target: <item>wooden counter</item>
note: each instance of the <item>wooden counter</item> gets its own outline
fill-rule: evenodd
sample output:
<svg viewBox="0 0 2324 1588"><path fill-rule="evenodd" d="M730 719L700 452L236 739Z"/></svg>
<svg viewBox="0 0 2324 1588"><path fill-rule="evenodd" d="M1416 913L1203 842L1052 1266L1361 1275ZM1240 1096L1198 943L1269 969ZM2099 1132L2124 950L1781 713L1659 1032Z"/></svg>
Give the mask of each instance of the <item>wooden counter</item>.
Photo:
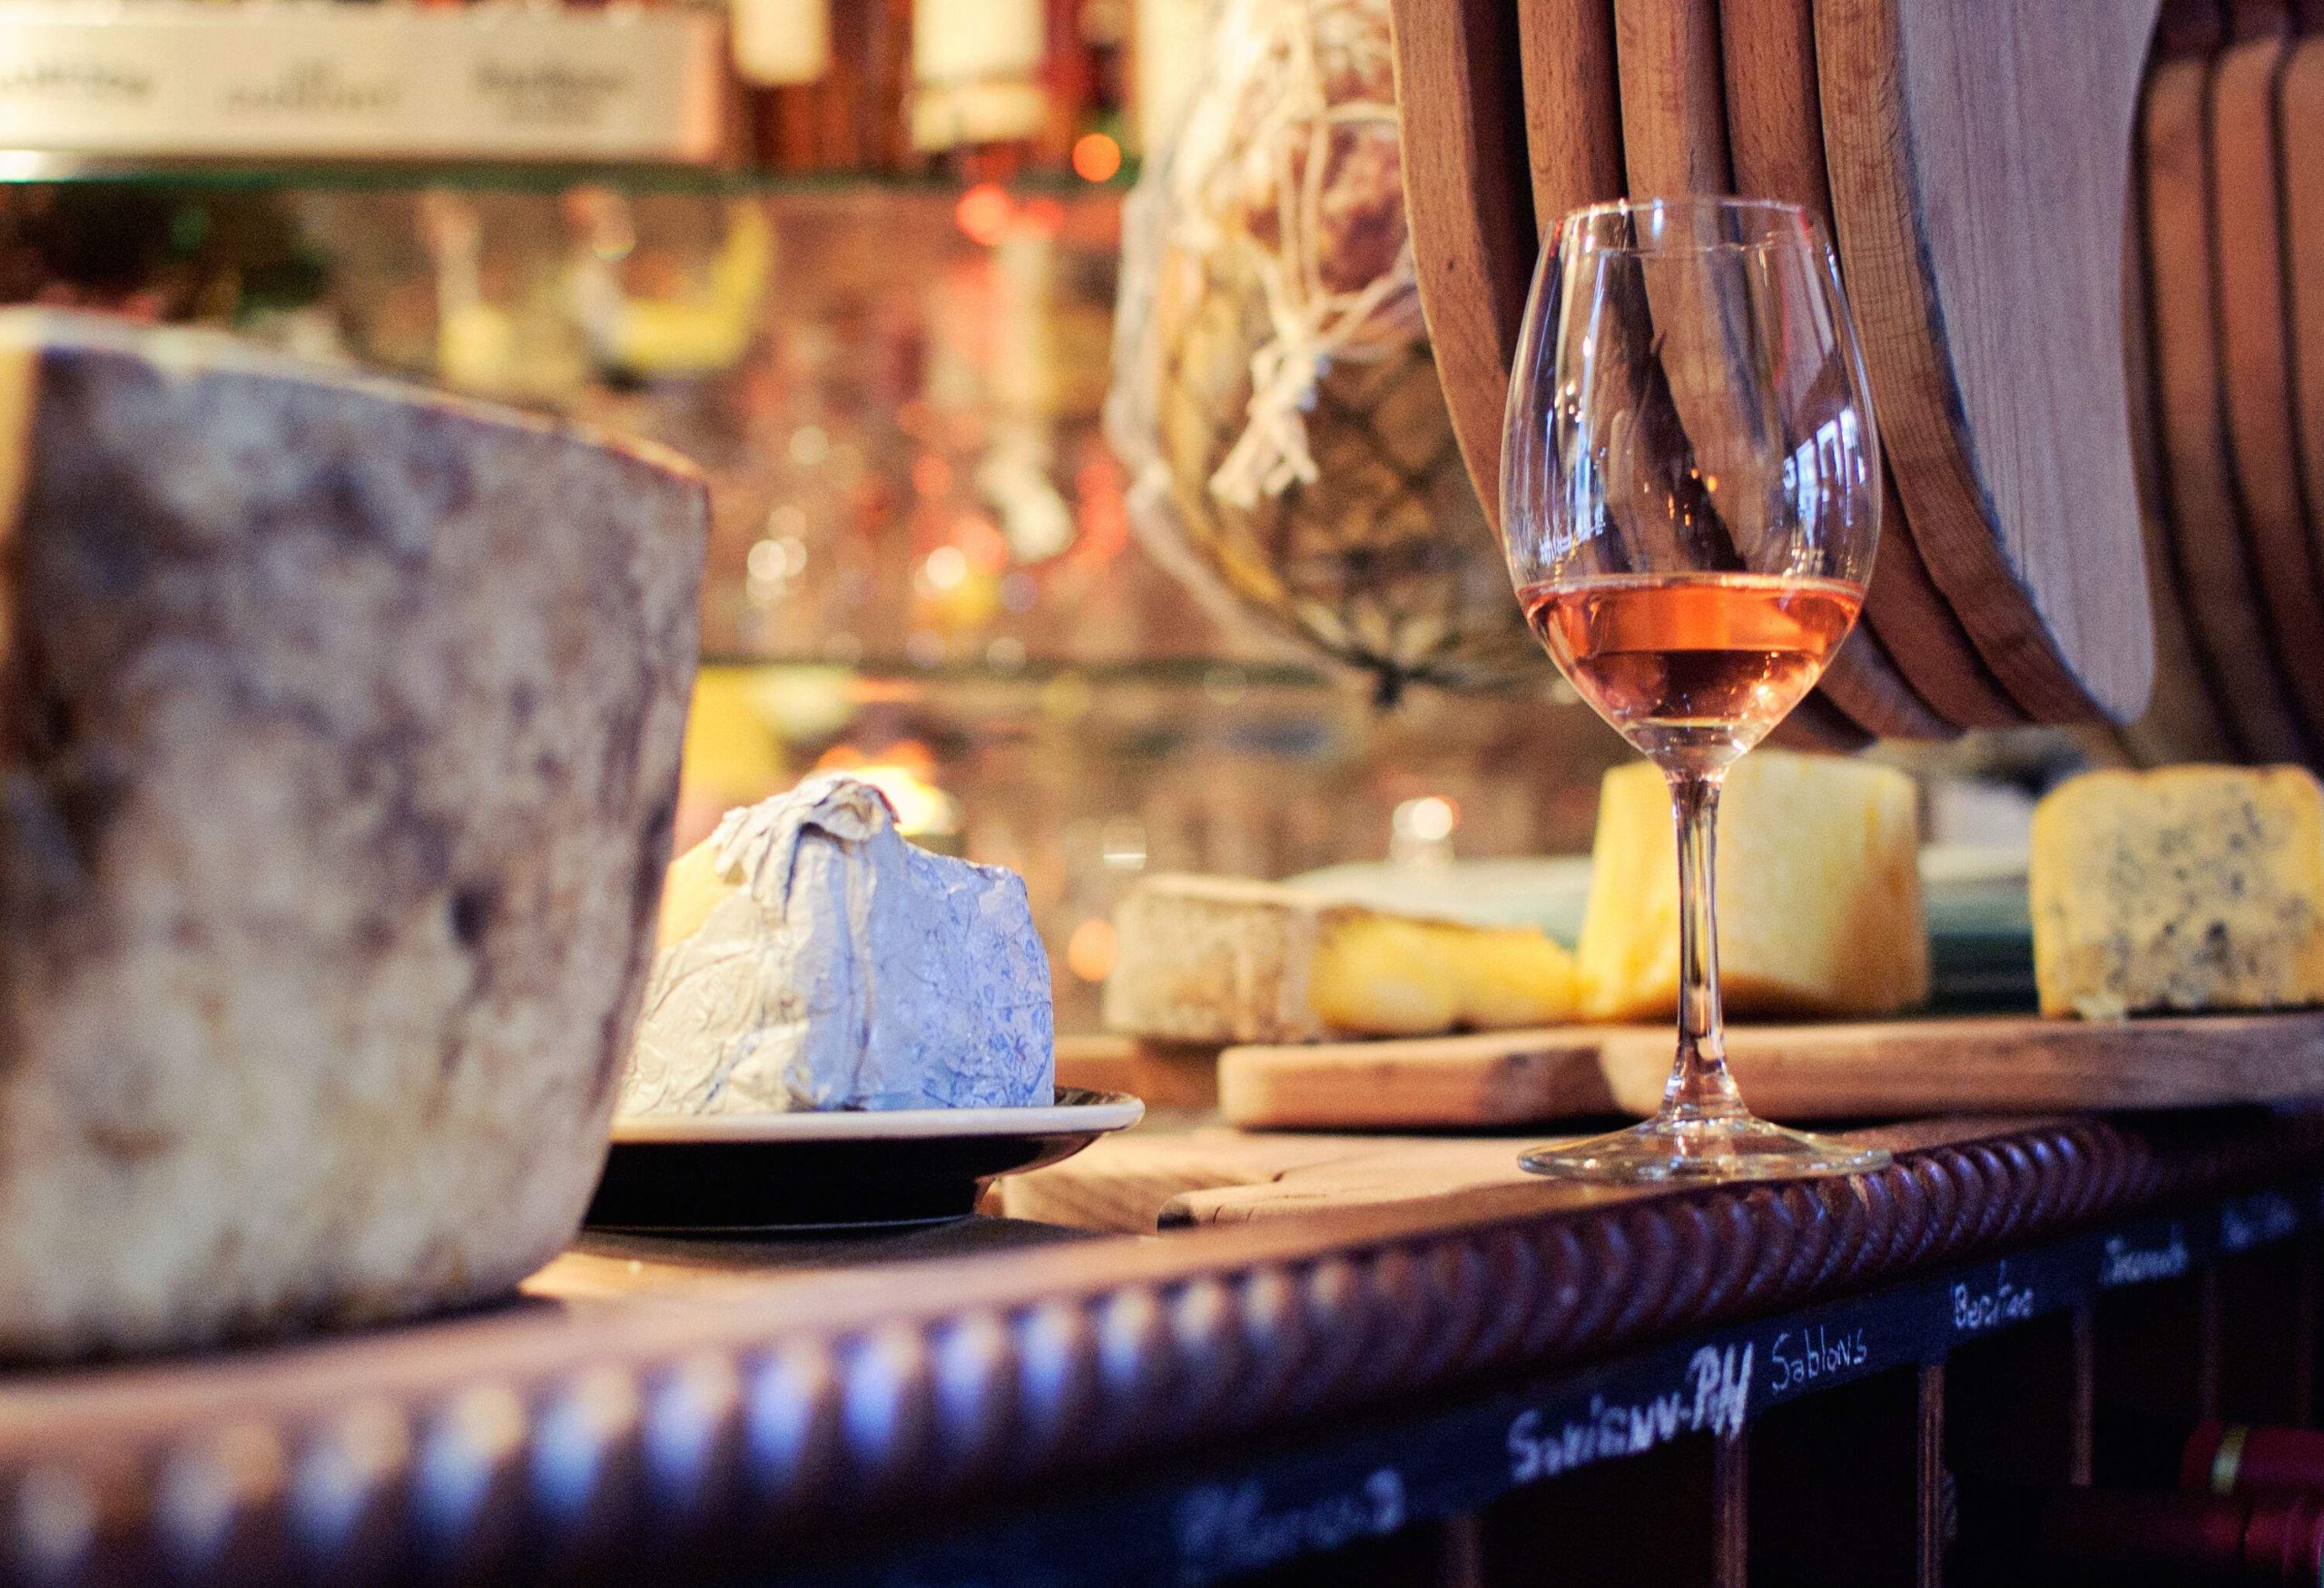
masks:
<svg viewBox="0 0 2324 1588"><path fill-rule="evenodd" d="M1747 1547L1782 1563L1798 1518L1746 1482L1745 1451L1774 1439L1789 1474L1875 1448L1834 1482L1880 1483L1897 1526L1838 1530L1906 1553L1852 1580L1934 1582L1945 1363L2021 1335L2056 1358L1980 1358L1979 1374L2030 1375L2067 1421L1993 1435L1996 1449L2057 1445L2059 1477L2085 1474L2110 1297L2197 1287L2184 1360L2132 1376L2192 1415L2254 1356L2221 1340L2293 1317L2284 1371L2249 1374L2307 1411L2314 1306L2309 1234L2324 1217L2324 1114L2241 1111L2148 1119L1941 1120L1877 1129L1897 1163L1862 1179L1672 1192L1447 1180L1433 1165L1496 1156L1517 1143L1428 1140L1378 1148L1383 1179L1411 1170L1401 1199L1156 1235L1102 1235L1010 1219L838 1244L714 1245L586 1239L502 1308L417 1327L182 1360L0 1376L0 1580L34 1583L546 1578L600 1568L618 1577L920 1583L1210 1583L1388 1534L1318 1581L1502 1583L1538 1539L1543 1505L1584 1505L1558 1536L1582 1553L1588 1516L1655 1517L1654 1574L1592 1580L1740 1582ZM2282 1307L2221 1307L2216 1278L2260 1256L2287 1266L2268 1291ZM1611 1506L1590 1484L1648 1482L1638 1506ZM1788 1412L1810 1403L1846 1413L1824 1435ZM1521 1500L1530 1510L1498 1534L1479 1520Z"/></svg>

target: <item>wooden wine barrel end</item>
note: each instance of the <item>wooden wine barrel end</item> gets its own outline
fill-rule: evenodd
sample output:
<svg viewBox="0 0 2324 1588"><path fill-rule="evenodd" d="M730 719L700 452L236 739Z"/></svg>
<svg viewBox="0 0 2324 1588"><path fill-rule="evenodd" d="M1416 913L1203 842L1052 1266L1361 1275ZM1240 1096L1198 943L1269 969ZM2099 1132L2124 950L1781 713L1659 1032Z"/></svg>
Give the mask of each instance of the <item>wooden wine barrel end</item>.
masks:
<svg viewBox="0 0 2324 1588"><path fill-rule="evenodd" d="M1496 492L1500 413L1525 275L1550 202L1599 198L1616 154L1629 192L1768 191L1831 216L1897 482L1888 538L1896 563L1878 577L1866 622L1907 692L1888 721L1879 694L1846 681L1824 715L1898 736L2027 722L2102 724L2132 756L2324 760L2324 25L2312 0L2086 0L2070 16L2044 5L2006 26L1965 0L1728 0L1717 15L1767 24L1731 39L1661 0L1588 6L1580 35L1569 19L1403 0L1395 14L1413 244L1464 454L1489 502ZM1573 35L1592 47L1565 52L1595 86L1566 110L1526 101L1565 81L1541 61L1542 41ZM2280 181L2221 211L2220 173L2271 164ZM2122 396L2099 374L2130 359ZM1602 82L1609 37L1617 57L1610 99ZM2268 344L2282 349L2271 362L2232 356ZM2193 108L2196 143L2172 131Z"/></svg>
<svg viewBox="0 0 2324 1588"><path fill-rule="evenodd" d="M1423 308L1459 443L1490 522L1498 527L1501 442L1509 378L1537 252L1528 164L1515 8L1487 0L1396 0L1392 11L1396 87L1405 133L1402 153L1408 226L1412 236Z"/></svg>

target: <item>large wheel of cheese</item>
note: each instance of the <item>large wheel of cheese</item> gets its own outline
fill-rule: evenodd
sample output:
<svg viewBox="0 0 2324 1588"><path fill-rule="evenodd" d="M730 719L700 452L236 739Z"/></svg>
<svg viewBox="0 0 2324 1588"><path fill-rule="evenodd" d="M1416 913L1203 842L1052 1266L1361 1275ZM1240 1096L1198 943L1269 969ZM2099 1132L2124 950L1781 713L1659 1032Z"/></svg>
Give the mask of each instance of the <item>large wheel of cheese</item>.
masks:
<svg viewBox="0 0 2324 1588"><path fill-rule="evenodd" d="M459 401L275 360L220 338L23 311L0 316L0 520L6 531L0 673L0 1357L166 1346L301 1325L384 1318L504 1291L569 1238L595 1181L644 972L668 842L706 519L702 481L682 462Z"/></svg>

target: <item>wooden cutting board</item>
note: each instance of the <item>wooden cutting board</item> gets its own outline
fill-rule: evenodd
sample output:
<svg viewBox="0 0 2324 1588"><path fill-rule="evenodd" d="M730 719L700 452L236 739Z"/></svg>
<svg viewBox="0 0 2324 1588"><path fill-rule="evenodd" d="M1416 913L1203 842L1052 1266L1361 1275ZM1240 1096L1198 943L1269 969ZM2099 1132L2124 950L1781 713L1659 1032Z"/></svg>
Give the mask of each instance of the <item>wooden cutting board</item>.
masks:
<svg viewBox="0 0 2324 1588"><path fill-rule="evenodd" d="M1514 8L1502 0L1394 0L1392 11L1395 82L1403 129L1403 161L1407 220L1414 252L1422 304L1455 435L1490 522L1498 527L1500 460L1508 380L1537 252Z"/></svg>
<svg viewBox="0 0 2324 1588"><path fill-rule="evenodd" d="M2189 1108L2324 1095L2324 1012L2190 1017L2102 1023L2016 1016L1730 1027L1728 1061L1752 1109L1781 1122L1957 1113ZM1417 1040L1226 1049L1218 1058L1219 1103L1227 1122L1249 1128L1365 1129L1532 1124L1594 1115L1652 1113L1670 1069L1674 1037L1666 1026L1568 1027Z"/></svg>
<svg viewBox="0 0 2324 1588"><path fill-rule="evenodd" d="M1849 719L1881 737L1934 740L1957 737L1961 727L1935 713L1904 679L1867 615L1853 629L1829 665L1818 686L1820 694Z"/></svg>
<svg viewBox="0 0 2324 1588"><path fill-rule="evenodd" d="M2211 162L2206 127L2211 51L2222 17L2212 0L2174 0L2164 15L2158 52L2143 91L2138 131L2152 360L2165 484L2162 498L2181 595L2194 645L2237 744L2254 760L2305 762L2310 754L2260 621L2260 594L2240 515L2227 438L2216 308L2217 281L2209 239Z"/></svg>
<svg viewBox="0 0 2324 1588"><path fill-rule="evenodd" d="M1734 190L1743 195L1772 197L1802 206L1831 230L1829 191L1823 153L1820 104L1816 77L1812 0L1721 0L1719 16L1728 140ZM1873 573L1863 623L1883 666L1934 719L1954 728L2020 725L2025 715L2000 687L1928 577L1894 485L1883 468L1882 546ZM1849 679L1835 680L1834 695L1846 706Z"/></svg>
<svg viewBox="0 0 2324 1588"><path fill-rule="evenodd" d="M1197 1226L1247 1223L1453 1197L1503 1187L1528 1186L1531 1198L1545 1194L1545 1183L1518 1167L1520 1150L1542 1142L1542 1136L1466 1138L1252 1132L1213 1127L1173 1133L1148 1129L1107 1139L1062 1163L1000 1182L999 1209L1013 1219L1128 1233ZM1984 1139L2059 1120L1988 1116L1917 1120L1851 1133L1854 1138L1905 1151ZM1598 1189L1571 1193L1589 1200L1627 1193Z"/></svg>
<svg viewBox="0 0 2324 1588"><path fill-rule="evenodd" d="M1250 1133L1216 1127L1176 1133L1144 1130L1100 1142L1064 1163L999 1182L999 1211L1008 1218L1080 1228L1151 1234L1157 1228L1236 1222L1440 1197L1491 1187L1540 1182L1517 1164L1521 1143L1507 1139L1438 1139L1310 1134Z"/></svg>
<svg viewBox="0 0 2324 1588"><path fill-rule="evenodd" d="M1930 577L1890 469L1884 458L1882 543L1868 585L1866 612L1900 676L1944 719L1962 728L2021 726L2030 720L2024 709L2010 697Z"/></svg>
<svg viewBox="0 0 2324 1588"><path fill-rule="evenodd" d="M2290 698L2311 743L2324 743L2324 600L2300 488L2293 419L2277 121L2278 83L2289 47L2291 20L2284 0L2230 0L2228 42L2212 63L2210 87L2211 223L2208 230L2218 286L2219 326L2228 437L2264 617Z"/></svg>
<svg viewBox="0 0 2324 1588"><path fill-rule="evenodd" d="M1829 695L1818 689L1804 698L1763 742L1775 748L1832 752L1851 755L1871 747L1876 741L1874 735L1840 709Z"/></svg>
<svg viewBox="0 0 2324 1588"><path fill-rule="evenodd" d="M1814 0L1824 138L1840 246L1896 480L1927 571L2010 695L2039 720L2133 719L2144 707L2153 665L2122 393L2119 252L2134 109L2155 8L2150 0Z"/></svg>

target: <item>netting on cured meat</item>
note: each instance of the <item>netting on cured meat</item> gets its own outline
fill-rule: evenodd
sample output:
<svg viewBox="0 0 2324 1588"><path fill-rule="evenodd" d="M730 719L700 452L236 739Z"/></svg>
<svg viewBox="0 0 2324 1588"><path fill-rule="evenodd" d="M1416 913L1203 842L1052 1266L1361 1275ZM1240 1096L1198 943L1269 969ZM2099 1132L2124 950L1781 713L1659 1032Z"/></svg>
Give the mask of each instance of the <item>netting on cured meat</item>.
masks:
<svg viewBox="0 0 2324 1588"><path fill-rule="evenodd" d="M1133 471L1132 514L1145 545L1200 592L1374 675L1386 699L1414 679L1462 688L1539 676L1539 658L1520 620L1499 552L1458 453L1422 320L1403 201L1386 0L1227 0L1217 18L1208 71L1169 153L1148 167L1126 210L1123 277L1108 432Z"/></svg>

